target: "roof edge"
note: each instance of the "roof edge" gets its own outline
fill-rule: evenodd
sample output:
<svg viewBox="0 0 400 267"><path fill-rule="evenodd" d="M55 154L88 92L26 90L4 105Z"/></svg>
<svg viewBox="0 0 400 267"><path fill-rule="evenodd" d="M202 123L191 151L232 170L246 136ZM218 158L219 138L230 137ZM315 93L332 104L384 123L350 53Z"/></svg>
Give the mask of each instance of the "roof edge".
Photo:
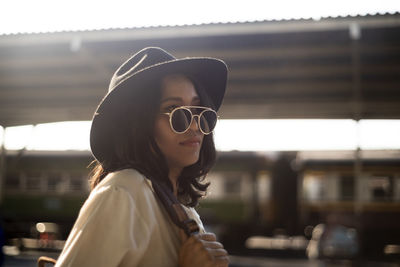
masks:
<svg viewBox="0 0 400 267"><path fill-rule="evenodd" d="M24 33L0 35L0 46L14 45L18 45L22 46L27 45L49 43L60 43L76 41L84 42L133 40L160 38L181 38L205 36L237 35L260 34L270 33L303 32L348 29L356 24L359 28L395 27L400 25L400 12L390 13L360 16L362 15L352 16L326 17L319 19L308 18L284 20L274 20L252 21L200 24L184 25L157 26L124 28L116 28L74 31L44 32L38 33Z"/></svg>

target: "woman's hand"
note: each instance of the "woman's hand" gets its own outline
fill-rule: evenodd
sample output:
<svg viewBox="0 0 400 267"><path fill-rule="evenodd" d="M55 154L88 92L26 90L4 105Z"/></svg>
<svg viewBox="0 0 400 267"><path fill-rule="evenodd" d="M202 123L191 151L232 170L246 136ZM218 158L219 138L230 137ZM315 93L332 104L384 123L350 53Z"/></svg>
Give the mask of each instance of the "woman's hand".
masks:
<svg viewBox="0 0 400 267"><path fill-rule="evenodd" d="M228 253L223 247L223 245L216 240L216 236L212 233L199 234L191 236L188 238L185 233L181 229L181 234L182 246L179 253L179 266L182 267L227 267L229 263Z"/></svg>

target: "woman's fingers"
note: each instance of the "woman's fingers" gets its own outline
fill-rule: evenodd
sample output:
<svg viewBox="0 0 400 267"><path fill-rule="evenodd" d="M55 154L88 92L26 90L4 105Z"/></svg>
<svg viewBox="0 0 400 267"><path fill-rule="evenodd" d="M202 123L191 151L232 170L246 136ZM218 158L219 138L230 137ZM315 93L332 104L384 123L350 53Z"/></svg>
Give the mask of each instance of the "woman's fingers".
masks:
<svg viewBox="0 0 400 267"><path fill-rule="evenodd" d="M201 240L201 241L205 247L213 249L218 249L223 248L223 245L220 243L216 241L209 241Z"/></svg>
<svg viewBox="0 0 400 267"><path fill-rule="evenodd" d="M223 267L228 266L229 262L228 253L223 247L223 245L216 240L216 236L211 233L207 233L203 234L199 234L191 236L184 241L180 253L180 266L219 266Z"/></svg>
<svg viewBox="0 0 400 267"><path fill-rule="evenodd" d="M208 250L213 257L218 257L227 256L228 254L226 250L224 249L208 249Z"/></svg>
<svg viewBox="0 0 400 267"><path fill-rule="evenodd" d="M212 233L202 233L204 234L199 234L197 235L200 239L208 241L216 241L216 235Z"/></svg>

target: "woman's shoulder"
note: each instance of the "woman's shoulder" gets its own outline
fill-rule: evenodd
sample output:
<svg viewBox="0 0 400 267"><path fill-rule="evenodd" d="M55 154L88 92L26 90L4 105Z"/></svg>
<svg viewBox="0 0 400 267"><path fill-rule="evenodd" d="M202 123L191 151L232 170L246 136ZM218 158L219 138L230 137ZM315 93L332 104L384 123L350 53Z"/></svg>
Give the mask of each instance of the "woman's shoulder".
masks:
<svg viewBox="0 0 400 267"><path fill-rule="evenodd" d="M121 202L131 206L135 209L140 209L140 212L143 217L145 211L156 204L154 194L147 178L134 169L126 169L118 171L109 174L92 190L84 206L98 206L105 202L110 203L112 202L116 205Z"/></svg>
<svg viewBox="0 0 400 267"><path fill-rule="evenodd" d="M142 192L147 189L151 190L147 183L149 183L145 177L135 169L125 169L117 171L108 174L96 187L96 189L107 187L112 187L121 188L126 190L131 193L137 193Z"/></svg>

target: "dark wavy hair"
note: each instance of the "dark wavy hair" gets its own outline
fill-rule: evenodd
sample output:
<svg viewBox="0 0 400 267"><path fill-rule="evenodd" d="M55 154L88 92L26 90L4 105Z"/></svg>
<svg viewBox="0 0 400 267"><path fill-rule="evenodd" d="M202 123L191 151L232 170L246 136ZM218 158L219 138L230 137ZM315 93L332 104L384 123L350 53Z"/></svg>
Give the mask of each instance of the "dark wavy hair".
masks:
<svg viewBox="0 0 400 267"><path fill-rule="evenodd" d="M154 129L156 117L159 115L161 97L162 79L149 82L147 87L135 95L128 106L110 126L113 130L112 151L108 157L102 162L94 161L91 165L95 165L91 171L89 180L91 189L94 189L99 182L110 173L119 170L130 168L135 169L154 182L164 183L172 192L172 185L168 176L169 170L166 159L156 143L154 137ZM216 157L216 152L212 133L204 137L198 161L195 164L185 167L178 178L178 198L181 203L187 206L193 207L197 205L200 197L204 196L209 185L204 180L207 174L215 163ZM211 100L202 87L193 77L181 74L191 80L201 101L201 105L214 108Z"/></svg>

